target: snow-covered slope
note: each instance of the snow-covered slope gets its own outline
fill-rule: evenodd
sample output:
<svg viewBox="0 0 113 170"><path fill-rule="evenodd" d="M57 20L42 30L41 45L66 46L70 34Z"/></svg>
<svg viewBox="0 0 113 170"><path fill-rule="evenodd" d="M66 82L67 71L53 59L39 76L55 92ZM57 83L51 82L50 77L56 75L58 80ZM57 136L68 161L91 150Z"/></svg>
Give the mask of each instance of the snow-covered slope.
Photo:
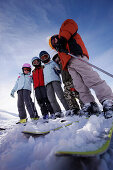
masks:
<svg viewBox="0 0 113 170"><path fill-rule="evenodd" d="M44 123L41 119L36 122L32 122L28 119L26 126L20 125L16 125L15 123L18 119L17 114L7 112L0 110L0 127L7 127L7 130L0 132L0 170L45 170L43 169L50 170L60 170L64 169L67 170L82 169L86 170L87 169L92 170L90 169L99 170L113 170L113 144L112 142L109 150L104 154L100 156L91 158L87 158L65 157L57 157L53 154L60 149L68 149L72 150L74 148L79 151L83 151L85 149L93 149L99 145L96 139L102 133L104 129L108 131L111 126L112 119L105 120L103 116L95 117L97 116L92 116L88 119L85 119L85 117L81 117L75 116L62 118L68 120L62 123L61 124L60 119L50 120L49 123ZM64 126L68 123L74 121L78 121L69 126L61 128L57 131L51 131L48 135L36 138L31 137L27 138L22 132L23 130L38 131L45 131L64 125ZM95 144L88 145L91 140Z"/></svg>

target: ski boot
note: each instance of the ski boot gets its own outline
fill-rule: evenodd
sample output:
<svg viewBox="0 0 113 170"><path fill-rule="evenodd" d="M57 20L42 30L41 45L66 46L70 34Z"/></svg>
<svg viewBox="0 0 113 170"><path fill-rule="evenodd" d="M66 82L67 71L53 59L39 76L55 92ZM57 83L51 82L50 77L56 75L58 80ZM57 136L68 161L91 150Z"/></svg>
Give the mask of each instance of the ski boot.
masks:
<svg viewBox="0 0 113 170"><path fill-rule="evenodd" d="M113 100L106 100L102 103L103 107L104 116L107 120L108 119L113 117Z"/></svg>
<svg viewBox="0 0 113 170"><path fill-rule="evenodd" d="M47 114L43 116L43 119L49 119L49 115Z"/></svg>
<svg viewBox="0 0 113 170"><path fill-rule="evenodd" d="M78 108L74 108L76 109L71 110L71 116L78 115L79 115L79 113L80 109Z"/></svg>
<svg viewBox="0 0 113 170"><path fill-rule="evenodd" d="M91 103L86 103L83 107L79 112L79 116L83 116L83 115L87 117L90 117L92 115L97 115L97 117L100 113L99 107L98 106L96 102L89 102Z"/></svg>
<svg viewBox="0 0 113 170"><path fill-rule="evenodd" d="M15 124L20 124L28 122L27 121L27 119L20 119L20 121Z"/></svg>
<svg viewBox="0 0 113 170"><path fill-rule="evenodd" d="M71 110L67 110L65 114L66 118L68 116L72 116L77 115L77 114L79 110L80 109L75 109Z"/></svg>
<svg viewBox="0 0 113 170"><path fill-rule="evenodd" d="M59 118L64 117L64 114L61 112L56 112L55 114L55 118Z"/></svg>
<svg viewBox="0 0 113 170"><path fill-rule="evenodd" d="M51 119L55 119L55 114L51 114L49 118Z"/></svg>
<svg viewBox="0 0 113 170"><path fill-rule="evenodd" d="M38 117L31 118L31 120L37 120L41 117L38 116Z"/></svg>

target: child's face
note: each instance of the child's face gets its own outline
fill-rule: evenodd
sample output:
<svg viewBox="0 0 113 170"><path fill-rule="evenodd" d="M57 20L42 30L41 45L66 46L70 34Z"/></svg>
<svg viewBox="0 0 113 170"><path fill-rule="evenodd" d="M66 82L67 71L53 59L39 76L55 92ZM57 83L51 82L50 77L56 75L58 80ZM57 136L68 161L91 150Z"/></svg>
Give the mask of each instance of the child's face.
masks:
<svg viewBox="0 0 113 170"><path fill-rule="evenodd" d="M24 68L23 70L24 74L28 74L30 71L30 69L28 68Z"/></svg>
<svg viewBox="0 0 113 170"><path fill-rule="evenodd" d="M49 56L48 55L44 55L42 56L41 57L42 62L43 61L47 60Z"/></svg>
<svg viewBox="0 0 113 170"><path fill-rule="evenodd" d="M40 63L40 61L38 60L34 60L33 63L34 67L35 65L39 65Z"/></svg>

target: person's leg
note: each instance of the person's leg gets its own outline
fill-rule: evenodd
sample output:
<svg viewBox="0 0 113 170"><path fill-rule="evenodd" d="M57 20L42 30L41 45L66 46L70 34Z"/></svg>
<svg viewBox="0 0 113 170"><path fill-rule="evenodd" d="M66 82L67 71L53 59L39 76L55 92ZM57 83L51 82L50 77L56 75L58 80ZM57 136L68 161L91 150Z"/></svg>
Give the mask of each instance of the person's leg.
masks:
<svg viewBox="0 0 113 170"><path fill-rule="evenodd" d="M51 105L54 111L54 113L59 112L61 112L61 109L56 99L55 92L53 86L53 82L52 82L48 84L47 85L46 87L47 91L47 95Z"/></svg>
<svg viewBox="0 0 113 170"><path fill-rule="evenodd" d="M67 81L67 82L64 83L64 95L66 100L68 104L70 109L73 110L79 110L79 106L76 100L75 92L74 94L71 90L71 89L73 86L72 87L72 82Z"/></svg>
<svg viewBox="0 0 113 170"><path fill-rule="evenodd" d="M78 71L77 69L79 64L79 60L76 59L75 61L74 58L72 58L68 66L68 70L73 80L73 84L76 90L79 92L80 98L84 104L87 103L94 102L95 100L89 89L85 84L81 75L81 72L82 72L84 71L84 67L82 70L82 67L80 72L80 70ZM82 63L81 64L82 66ZM82 74L83 75L83 72Z"/></svg>
<svg viewBox="0 0 113 170"><path fill-rule="evenodd" d="M33 104L30 94L31 96L31 91L24 89L23 92L24 101L27 109L30 116L30 118L35 118L35 113L34 104Z"/></svg>
<svg viewBox="0 0 113 170"><path fill-rule="evenodd" d="M111 100L113 100L113 94L110 88L106 83L106 82L99 77L98 73L93 70L92 67L82 61L78 60L74 58L73 59L72 58L68 67L68 69L73 79L74 86L77 86L76 90L77 88L79 90L77 90L80 94L80 97L83 102L83 103L87 103L87 102L91 101L91 92L89 96L88 94L88 99L84 99L81 93L82 93L81 90L81 86L80 87L79 85L80 79L80 77L78 82L77 84L77 80L75 80L77 76L76 75L78 74L74 75L73 76L73 71L74 69L74 73L78 73L81 78L82 82L83 82L82 85L87 87L88 91L91 87L95 92L97 97L101 104L104 100L108 99ZM83 90L84 95L87 96L86 91L84 89L86 88L82 88ZM82 58L87 61L89 60L85 57ZM80 84L81 85L81 82Z"/></svg>
<svg viewBox="0 0 113 170"><path fill-rule="evenodd" d="M38 86L35 90L35 94L38 104L39 104L42 115L44 116L48 114L48 111L44 101L43 98L41 91L41 88L39 87Z"/></svg>
<svg viewBox="0 0 113 170"><path fill-rule="evenodd" d="M17 103L19 115L20 119L26 119L27 116L26 113L24 102L23 94L23 90L20 90L16 93L18 94L18 98Z"/></svg>
<svg viewBox="0 0 113 170"><path fill-rule="evenodd" d="M53 87L55 92L57 95L59 99L63 105L65 109L65 110L69 110L69 107L65 98L64 95L63 88L62 90L61 83L58 81L53 81L55 82L51 82L53 83Z"/></svg>
<svg viewBox="0 0 113 170"><path fill-rule="evenodd" d="M77 98L80 105L80 107L81 109L84 105L85 104L81 101L79 93L77 91L73 91L72 93L74 97L75 95L76 100Z"/></svg>
<svg viewBox="0 0 113 170"><path fill-rule="evenodd" d="M43 100L47 109L50 113L50 114L54 114L53 108L52 107L48 99L47 95L47 91L45 86L41 86L43 87L40 87L42 96L43 98Z"/></svg>
<svg viewBox="0 0 113 170"><path fill-rule="evenodd" d="M86 73L87 67L85 68L84 64L83 63L79 63L79 60L75 59L71 59L71 60L68 66L68 70L73 80L73 83L75 88L79 93L81 101L84 103L84 106L82 107L81 114L85 114L84 113L89 115L93 114L100 113L99 108L95 101L94 97L91 93L89 87L87 86L88 82L86 80L88 75L88 78L90 73ZM90 77L91 79L91 76Z"/></svg>

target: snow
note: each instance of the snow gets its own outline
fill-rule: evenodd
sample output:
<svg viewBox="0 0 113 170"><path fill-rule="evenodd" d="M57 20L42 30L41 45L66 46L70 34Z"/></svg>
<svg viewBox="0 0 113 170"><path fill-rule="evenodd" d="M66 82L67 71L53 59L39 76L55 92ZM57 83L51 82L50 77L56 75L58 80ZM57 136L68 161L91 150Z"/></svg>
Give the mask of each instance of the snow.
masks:
<svg viewBox="0 0 113 170"><path fill-rule="evenodd" d="M61 170L65 167L65 170L83 169L84 170L88 169L101 170L113 170L113 139L112 139L110 147L107 152L99 156L94 157L90 158L65 157L59 157L55 156L55 152L61 150L69 150L84 151L93 150L101 146L104 141L105 133L107 134L112 125L112 119L104 119L103 115L98 116L98 117L94 115L87 119L84 116L82 117L75 116L71 117L65 117L61 119L68 120L61 123L60 119L58 118L54 120L49 120L49 123L44 123L42 119L33 122L29 118L26 126L14 124L19 120L16 114L12 113L2 110L0 110L0 127L8 129L4 131L0 131L0 170L42 170L46 169L47 170ZM52 131L48 134L44 136L36 137L38 138L29 137L29 138L22 133L22 131L47 131L54 128L64 126L56 131ZM71 126L65 126L70 123L73 122Z"/></svg>

